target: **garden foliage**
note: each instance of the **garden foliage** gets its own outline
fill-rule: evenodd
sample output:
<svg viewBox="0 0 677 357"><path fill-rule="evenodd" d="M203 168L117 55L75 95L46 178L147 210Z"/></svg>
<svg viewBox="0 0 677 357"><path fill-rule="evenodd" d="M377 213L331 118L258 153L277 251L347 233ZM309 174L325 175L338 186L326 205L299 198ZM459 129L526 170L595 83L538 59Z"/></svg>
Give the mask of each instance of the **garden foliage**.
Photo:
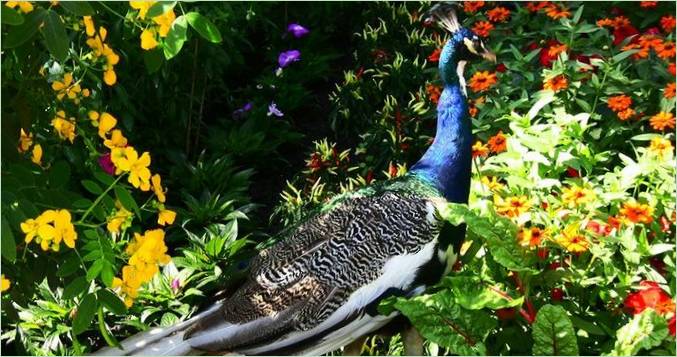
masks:
<svg viewBox="0 0 677 357"><path fill-rule="evenodd" d="M422 18L430 3L332 3L320 4L160 2L8 2L2 2L2 349L15 354L83 354L118 341L148 327L176 323L229 292L244 276L250 256L279 239L274 234L335 194L405 174L433 140L440 85L436 65L447 34ZM390 298L379 306L384 314L398 309L420 330L429 354L537 354L541 355L606 354L675 355L675 4L670 2L463 2L459 11L464 25L481 35L498 56L498 63L472 62L465 69L474 136L472 189L469 205L448 204L438 214L453 224L467 223L468 231L462 254L452 273L424 295L410 299ZM402 354L399 336L385 341L370 339L364 351L370 354Z"/></svg>

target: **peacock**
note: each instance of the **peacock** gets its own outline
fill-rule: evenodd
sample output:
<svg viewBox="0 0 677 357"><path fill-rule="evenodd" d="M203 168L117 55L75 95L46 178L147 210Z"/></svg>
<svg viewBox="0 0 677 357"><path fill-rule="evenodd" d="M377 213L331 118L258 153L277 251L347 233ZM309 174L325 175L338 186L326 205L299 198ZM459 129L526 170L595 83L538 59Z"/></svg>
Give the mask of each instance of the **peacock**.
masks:
<svg viewBox="0 0 677 357"><path fill-rule="evenodd" d="M278 243L260 252L251 262L249 277L233 294L190 319L172 327L152 329L123 341L120 349L113 347L98 350L97 355L174 355L232 353L251 355L323 354L340 348L382 327L398 315L379 315L376 309L380 301L389 296L411 297L421 293L452 269L465 235L465 225L453 226L441 220L436 208L447 202L467 203L470 187L472 134L466 99L463 71L467 61L482 58L495 61L495 55L487 49L479 37L459 24L453 4L435 4L427 14L450 34L439 59L439 71L444 87L437 108L437 130L434 142L405 176L335 197L301 222L282 233Z"/></svg>

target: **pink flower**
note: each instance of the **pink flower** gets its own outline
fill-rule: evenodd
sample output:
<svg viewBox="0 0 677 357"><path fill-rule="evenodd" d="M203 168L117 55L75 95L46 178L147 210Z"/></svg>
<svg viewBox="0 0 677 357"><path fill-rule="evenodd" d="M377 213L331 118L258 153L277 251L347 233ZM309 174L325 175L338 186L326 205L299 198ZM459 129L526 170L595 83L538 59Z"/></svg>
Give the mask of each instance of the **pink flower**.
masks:
<svg viewBox="0 0 677 357"><path fill-rule="evenodd" d="M103 171L110 175L114 175L115 171L115 167L111 159L111 153L107 153L99 157L98 162Z"/></svg>

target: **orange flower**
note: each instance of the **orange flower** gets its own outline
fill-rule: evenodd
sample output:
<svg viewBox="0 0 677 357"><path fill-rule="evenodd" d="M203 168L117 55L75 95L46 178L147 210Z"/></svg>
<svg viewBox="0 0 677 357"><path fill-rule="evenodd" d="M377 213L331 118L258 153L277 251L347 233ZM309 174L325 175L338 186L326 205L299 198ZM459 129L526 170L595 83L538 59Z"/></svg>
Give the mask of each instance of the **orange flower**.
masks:
<svg viewBox="0 0 677 357"><path fill-rule="evenodd" d="M477 11L485 5L485 1L464 1L463 3L464 11L467 13L473 13Z"/></svg>
<svg viewBox="0 0 677 357"><path fill-rule="evenodd" d="M557 57L560 53L565 52L566 52L568 48L566 44L560 44L558 45L556 44L549 47L548 52L548 56L555 57Z"/></svg>
<svg viewBox="0 0 677 357"><path fill-rule="evenodd" d="M584 235L580 233L578 227L579 223L574 223L567 226L556 239L557 243L563 246L564 248L573 253L580 253L584 252L588 250L590 244Z"/></svg>
<svg viewBox="0 0 677 357"><path fill-rule="evenodd" d="M664 131L665 128L674 129L675 127L675 119L672 113L668 112L660 112L650 118L650 124L653 129L658 130Z"/></svg>
<svg viewBox="0 0 677 357"><path fill-rule="evenodd" d="M547 238L547 231L541 229L537 227L533 227L529 228L524 228L518 232L518 236L517 236L519 244L526 247L534 247L539 245L543 239Z"/></svg>
<svg viewBox="0 0 677 357"><path fill-rule="evenodd" d="M612 19L606 18L604 18L597 21L596 24L598 27L613 26L614 22Z"/></svg>
<svg viewBox="0 0 677 357"><path fill-rule="evenodd" d="M674 58L676 54L676 51L674 42L670 41L664 41L661 46L654 47L658 56L663 59L667 59Z"/></svg>
<svg viewBox="0 0 677 357"><path fill-rule="evenodd" d="M472 156L473 158L480 157L486 157L489 153L489 149L487 145L478 140L472 147Z"/></svg>
<svg viewBox="0 0 677 357"><path fill-rule="evenodd" d="M469 112L470 116L474 118L478 113L478 109L475 105L471 104L469 106Z"/></svg>
<svg viewBox="0 0 677 357"><path fill-rule="evenodd" d="M626 109L617 113L618 116L621 121L625 121L633 117L635 114L636 113L634 109L630 108Z"/></svg>
<svg viewBox="0 0 677 357"><path fill-rule="evenodd" d="M472 31L479 36L484 37L488 37L490 33L494 28L494 25L487 21L479 21L472 26Z"/></svg>
<svg viewBox="0 0 677 357"><path fill-rule="evenodd" d="M664 97L670 99L670 98L674 98L676 93L676 83L674 82L667 84L665 88L664 89Z"/></svg>
<svg viewBox="0 0 677 357"><path fill-rule="evenodd" d="M482 72L476 72L471 78L469 82L469 86L473 92L483 92L489 89L493 85L497 82L496 73L489 73L487 70Z"/></svg>
<svg viewBox="0 0 677 357"><path fill-rule="evenodd" d="M619 215L623 220L635 223L651 223L653 220L652 216L653 212L653 208L646 204L642 204L635 201L628 201L630 202L625 202L619 212Z"/></svg>
<svg viewBox="0 0 677 357"><path fill-rule="evenodd" d="M630 21L627 17L623 16L618 16L612 19L606 18L597 21L597 26L602 27L609 26L615 28L613 29L617 29L631 26L631 22Z"/></svg>
<svg viewBox="0 0 677 357"><path fill-rule="evenodd" d="M500 6L498 6L486 12L487 15L490 21L495 22L504 22L510 15L510 11L504 7Z"/></svg>
<svg viewBox="0 0 677 357"><path fill-rule="evenodd" d="M441 96L441 91L439 87L432 84L428 84L426 87L426 91L428 95L431 102L435 104L437 104L439 100L440 94Z"/></svg>
<svg viewBox="0 0 677 357"><path fill-rule="evenodd" d="M667 70L672 76L676 76L677 75L676 66L674 62L668 65Z"/></svg>
<svg viewBox="0 0 677 357"><path fill-rule="evenodd" d="M607 102L610 109L616 112L620 112L629 108L632 104L632 99L628 96L623 94L615 96L608 98Z"/></svg>
<svg viewBox="0 0 677 357"><path fill-rule="evenodd" d="M507 150L507 145L506 138L501 129L495 136L494 136L489 139L487 143L491 152L495 153L499 153Z"/></svg>
<svg viewBox="0 0 677 357"><path fill-rule="evenodd" d="M557 92L568 87L568 80L566 76L564 75L559 75L555 77L550 79L549 79L544 82L543 88L547 90L551 90L555 92Z"/></svg>
<svg viewBox="0 0 677 357"><path fill-rule="evenodd" d="M526 212L531 208L531 204L526 196L512 196L504 199L497 195L494 195L494 204L496 208L496 212L500 215L508 217L513 218L517 217Z"/></svg>
<svg viewBox="0 0 677 357"><path fill-rule="evenodd" d="M526 8L531 12L536 12L551 5L552 4L548 1L533 1L527 3Z"/></svg>
<svg viewBox="0 0 677 357"><path fill-rule="evenodd" d="M645 9L651 8L655 8L657 5L657 1L641 1L640 3L640 7L643 8L647 8Z"/></svg>
<svg viewBox="0 0 677 357"><path fill-rule="evenodd" d="M677 25L676 20L674 16L663 16L660 20L660 24L662 28L666 33L670 33L674 30Z"/></svg>
<svg viewBox="0 0 677 357"><path fill-rule="evenodd" d="M546 15L553 19L565 18L570 17L571 13L568 10L568 9L563 6L555 4L549 4L546 8Z"/></svg>
<svg viewBox="0 0 677 357"><path fill-rule="evenodd" d="M595 193L591 190L586 188L574 185L570 187L563 189L561 198L565 206L573 207L577 206L593 201L595 197Z"/></svg>

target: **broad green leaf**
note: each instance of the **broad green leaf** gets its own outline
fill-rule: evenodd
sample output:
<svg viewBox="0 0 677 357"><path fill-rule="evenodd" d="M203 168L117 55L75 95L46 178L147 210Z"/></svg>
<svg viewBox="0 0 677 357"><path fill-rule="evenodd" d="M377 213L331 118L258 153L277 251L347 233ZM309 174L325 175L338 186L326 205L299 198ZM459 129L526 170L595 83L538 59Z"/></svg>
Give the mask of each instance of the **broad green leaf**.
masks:
<svg viewBox="0 0 677 357"><path fill-rule="evenodd" d="M560 306L548 305L544 305L538 312L532 328L533 346L533 355L579 355L578 347L576 335L571 322L564 308Z"/></svg>
<svg viewBox="0 0 677 357"><path fill-rule="evenodd" d="M103 189L95 182L91 180L82 180L81 183L86 190L93 194L98 195L102 193Z"/></svg>
<svg viewBox="0 0 677 357"><path fill-rule="evenodd" d="M47 12L43 8L38 8L26 15L23 24L10 28L6 37L3 39L2 44L3 48L14 48L19 46L32 39L43 22Z"/></svg>
<svg viewBox="0 0 677 357"><path fill-rule="evenodd" d="M636 49L631 49L633 50L630 50L619 53L612 57L612 63L617 63L622 61L632 55L640 51Z"/></svg>
<svg viewBox="0 0 677 357"><path fill-rule="evenodd" d="M0 21L1 19L2 24L6 24L8 25L15 26L20 25L24 23L24 17L17 11L6 6L2 6L0 14L1 16Z"/></svg>
<svg viewBox="0 0 677 357"><path fill-rule="evenodd" d="M144 51L144 63L149 74L151 74L157 71L161 68L163 61L163 50L159 48L157 48L148 51Z"/></svg>
<svg viewBox="0 0 677 357"><path fill-rule="evenodd" d="M59 263L59 267L56 273L57 276L61 277L65 277L69 276L75 272L80 268L81 263L76 253L70 253L63 257L61 262Z"/></svg>
<svg viewBox="0 0 677 357"><path fill-rule="evenodd" d="M86 1L63 1L58 4L68 11L78 16L86 16L93 15L95 12L91 5Z"/></svg>
<svg viewBox="0 0 677 357"><path fill-rule="evenodd" d="M75 317L73 321L73 333L77 335L87 330L93 320L97 307L97 302L94 293L90 293L85 296L78 306L77 311Z"/></svg>
<svg viewBox="0 0 677 357"><path fill-rule="evenodd" d="M576 24L578 23L582 15L584 7L584 5L581 5L577 10L572 20L573 23Z"/></svg>
<svg viewBox="0 0 677 357"><path fill-rule="evenodd" d="M196 12L190 12L184 15L192 28L196 30L202 37L211 42L215 43L219 43L223 40L219 31L211 21L202 15Z"/></svg>
<svg viewBox="0 0 677 357"><path fill-rule="evenodd" d="M0 242L0 246L1 254L2 258L6 259L10 262L14 262L16 258L16 243L14 235L12 231L9 223L3 214L1 218Z"/></svg>
<svg viewBox="0 0 677 357"><path fill-rule="evenodd" d="M476 310L485 308L496 309L521 306L524 300L524 296L514 297L504 290L502 286L481 281L480 277L457 276L445 278L441 284L452 288L454 301L465 309Z"/></svg>
<svg viewBox="0 0 677 357"><path fill-rule="evenodd" d="M94 280L100 273L102 269L104 264L103 260L96 260L88 270L86 274L86 277L88 281Z"/></svg>
<svg viewBox="0 0 677 357"><path fill-rule="evenodd" d="M170 59L177 55L182 49L183 45L187 38L187 28L188 24L185 16L182 15L175 19L164 41L164 45L163 49L165 58Z"/></svg>
<svg viewBox="0 0 677 357"><path fill-rule="evenodd" d="M93 176L100 182L104 184L106 187L112 185L115 180L113 177L104 172L100 170L98 170L93 172Z"/></svg>
<svg viewBox="0 0 677 357"><path fill-rule="evenodd" d="M158 1L149 8L146 14L146 18L151 18L162 15L167 12L173 9L176 4L176 1Z"/></svg>
<svg viewBox="0 0 677 357"><path fill-rule="evenodd" d="M101 289L96 292L98 301L115 314L120 315L125 313L127 309L125 305L121 299L114 293L107 289Z"/></svg>
<svg viewBox="0 0 677 357"><path fill-rule="evenodd" d="M532 107L527 114L530 119L534 119L543 107L553 101L555 98L554 92L550 91L543 91L540 97L537 101Z"/></svg>
<svg viewBox="0 0 677 357"><path fill-rule="evenodd" d="M616 334L616 342L613 349L608 355L635 355L643 349L648 349L660 345L664 339L668 336L668 330L666 320L651 309L647 309L641 313L635 315L631 321L619 329Z"/></svg>
<svg viewBox="0 0 677 357"><path fill-rule="evenodd" d="M65 161L56 161L49 170L48 176L48 180L50 187L55 188L61 187L65 185L69 181L71 172L69 164Z"/></svg>
<svg viewBox="0 0 677 357"><path fill-rule="evenodd" d="M117 198L120 202L124 208L130 211L134 211L138 217L142 217L141 216L139 208L131 194L125 188L117 185L114 189L115 194Z"/></svg>
<svg viewBox="0 0 677 357"><path fill-rule="evenodd" d="M50 54L59 61L65 61L68 56L68 52L70 41L65 29L64 25L59 15L51 9L47 11L44 24L40 29Z"/></svg>
<svg viewBox="0 0 677 357"><path fill-rule="evenodd" d="M89 287L89 283L85 277L81 276L76 278L64 288L62 297L65 299L71 299L82 293L84 291Z"/></svg>
<svg viewBox="0 0 677 357"><path fill-rule="evenodd" d="M454 354L465 355L483 355L487 353L484 342L491 330L495 328L496 322L484 311L462 309L460 305L455 303L451 292L447 290L431 295L424 295L409 300L398 299L394 306L406 316L426 339L450 349Z"/></svg>

